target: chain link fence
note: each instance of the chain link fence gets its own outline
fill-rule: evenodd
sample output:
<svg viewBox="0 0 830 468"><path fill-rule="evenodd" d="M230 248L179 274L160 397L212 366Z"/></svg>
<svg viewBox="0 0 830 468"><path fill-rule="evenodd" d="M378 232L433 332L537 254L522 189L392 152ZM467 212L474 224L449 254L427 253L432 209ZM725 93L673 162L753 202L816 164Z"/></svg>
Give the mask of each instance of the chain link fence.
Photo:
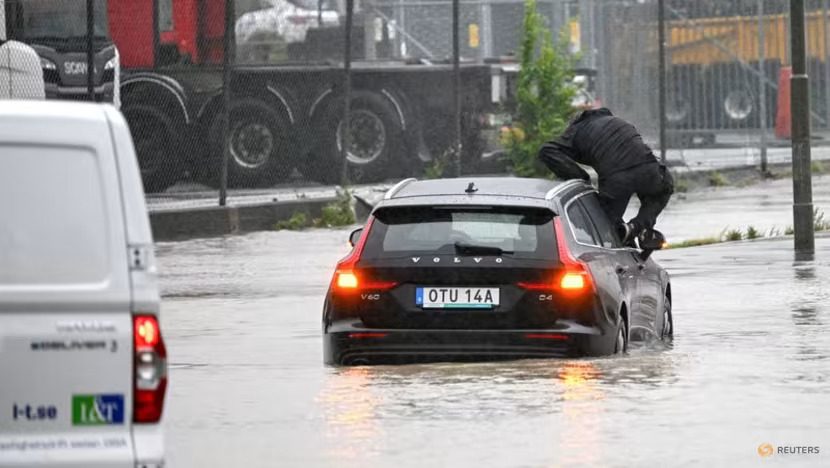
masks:
<svg viewBox="0 0 830 468"><path fill-rule="evenodd" d="M785 0L746 0L734 1L666 0L666 22L667 146L678 149L733 146L759 147L768 144L784 144L789 136L789 87L787 71L789 66L789 2ZM594 13L586 26L592 47L588 58L598 67L598 95L604 104L637 123L650 140L657 142L659 118L658 97L658 28L656 0L639 2L590 0L582 3ZM827 0L808 0L807 39L813 127L821 134L829 128L830 72L827 58L829 13Z"/></svg>
<svg viewBox="0 0 830 468"><path fill-rule="evenodd" d="M261 189L371 183L411 176L455 175L457 157L463 173L504 171L499 162L498 129L509 110L518 67L515 61L521 37L524 2L513 0L462 0L459 4L460 116L454 107L452 0L355 0L352 31L345 33L347 0L4 0L3 36L29 46L29 65L7 70L34 97L118 103L131 127L147 192L163 202L185 197L212 203L226 193L266 195ZM666 0L667 74L667 144L673 148L777 145L788 138L787 76L789 35L786 0L746 0L736 1ZM653 144L659 135L657 0L543 0L537 4L555 37L565 31L587 72L588 100L606 106L635 123ZM808 0L808 49L814 127L820 136L830 127L830 65L827 61L829 0ZM347 81L344 54L347 36L351 45L350 75ZM350 95L350 131L344 123L346 96Z"/></svg>
<svg viewBox="0 0 830 468"><path fill-rule="evenodd" d="M498 163L498 116L508 112L518 67L514 62L521 35L524 4L521 0L461 1L459 15L461 112L455 112L452 25L453 0L355 0L351 44L350 80L346 80L344 59L347 0L4 0L2 38L19 41L30 53L29 77L19 80L34 98L79 100L116 103L130 125L146 190L155 205L190 200L195 204L225 202L226 193L263 198L275 188L295 188L346 183L365 184L416 176L454 175L457 137L460 141L461 173L504 170ZM577 10L575 1L547 0L537 4L556 36ZM350 97L350 132L344 124L346 95ZM456 137L455 121L460 120L461 133Z"/></svg>

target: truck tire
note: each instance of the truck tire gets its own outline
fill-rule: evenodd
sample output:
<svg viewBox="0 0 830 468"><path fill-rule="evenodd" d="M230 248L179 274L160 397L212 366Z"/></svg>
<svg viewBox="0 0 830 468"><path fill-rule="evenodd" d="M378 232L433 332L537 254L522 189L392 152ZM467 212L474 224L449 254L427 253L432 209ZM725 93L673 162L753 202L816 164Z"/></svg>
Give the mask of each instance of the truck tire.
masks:
<svg viewBox="0 0 830 468"><path fill-rule="evenodd" d="M229 134L228 183L229 187L260 187L274 184L290 177L293 167L288 161L289 138L291 126L283 116L263 101L250 97L237 99L231 104ZM211 181L218 183L223 159L223 114L217 111L210 126L209 139L212 150L213 171Z"/></svg>
<svg viewBox="0 0 830 468"><path fill-rule="evenodd" d="M375 182L400 175L402 167L404 131L395 108L383 95L367 91L356 91L352 94L351 111L352 141L347 157L349 181L355 183ZM341 150L343 133L345 126L343 121L344 99L340 97L329 104L325 110L314 117L312 127L319 137L319 142L304 166L304 172L307 178L328 184L339 182L342 170Z"/></svg>
<svg viewBox="0 0 830 468"><path fill-rule="evenodd" d="M184 170L178 149L178 134L173 119L162 110L147 104L126 102L122 108L122 112L128 123L135 146L145 192L149 193L160 192L177 182Z"/></svg>

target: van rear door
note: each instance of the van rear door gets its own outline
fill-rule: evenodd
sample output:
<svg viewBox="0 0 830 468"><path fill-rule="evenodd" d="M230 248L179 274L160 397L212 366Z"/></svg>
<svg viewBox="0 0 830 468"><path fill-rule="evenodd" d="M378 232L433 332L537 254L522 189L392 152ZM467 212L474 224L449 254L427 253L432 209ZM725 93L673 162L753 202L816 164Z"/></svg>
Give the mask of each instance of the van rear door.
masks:
<svg viewBox="0 0 830 468"><path fill-rule="evenodd" d="M100 107L75 105L70 109L49 107L50 103L8 102L0 108L0 371L0 466L28 466L37 465L85 467L133 467L134 450L130 434L132 415L133 348L129 282L124 219L116 164L105 113Z"/></svg>

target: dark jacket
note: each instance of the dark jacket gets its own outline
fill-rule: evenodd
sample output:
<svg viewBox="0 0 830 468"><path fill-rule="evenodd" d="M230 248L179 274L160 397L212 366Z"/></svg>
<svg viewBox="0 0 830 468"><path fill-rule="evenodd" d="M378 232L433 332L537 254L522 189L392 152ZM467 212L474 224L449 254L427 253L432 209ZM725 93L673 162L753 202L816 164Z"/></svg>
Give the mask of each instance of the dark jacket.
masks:
<svg viewBox="0 0 830 468"><path fill-rule="evenodd" d="M602 179L629 168L657 161L650 147L643 142L642 138L634 126L621 118L615 116L606 108L585 111L574 121L569 126L561 136L543 145L537 157L560 179L590 179L589 174L575 163L591 166Z"/></svg>

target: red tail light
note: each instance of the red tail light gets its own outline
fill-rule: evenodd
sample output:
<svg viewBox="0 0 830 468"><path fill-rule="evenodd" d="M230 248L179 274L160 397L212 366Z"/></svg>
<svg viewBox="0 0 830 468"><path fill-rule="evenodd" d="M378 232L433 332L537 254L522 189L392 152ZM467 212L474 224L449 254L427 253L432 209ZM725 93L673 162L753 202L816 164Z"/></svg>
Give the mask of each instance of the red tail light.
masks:
<svg viewBox="0 0 830 468"><path fill-rule="evenodd" d="M564 294L571 295L581 295L592 290L593 286L591 276L583 262L576 259L570 251L564 232L561 218L555 217L554 221L558 252L560 261L564 267L562 272L555 278L546 282L520 282L517 286L530 291L558 291Z"/></svg>
<svg viewBox="0 0 830 468"><path fill-rule="evenodd" d="M133 320L134 342L134 423L157 423L161 419L167 384L167 365L165 344L161 335L157 316L149 315L134 315Z"/></svg>
<svg viewBox="0 0 830 468"><path fill-rule="evenodd" d="M351 292L364 291L372 290L377 291L387 290L394 287L399 283L391 281L385 281L367 280L361 277L361 273L356 267L365 246L374 218L370 218L360 238L349 255L338 262L332 282L332 290L338 293L347 294Z"/></svg>

